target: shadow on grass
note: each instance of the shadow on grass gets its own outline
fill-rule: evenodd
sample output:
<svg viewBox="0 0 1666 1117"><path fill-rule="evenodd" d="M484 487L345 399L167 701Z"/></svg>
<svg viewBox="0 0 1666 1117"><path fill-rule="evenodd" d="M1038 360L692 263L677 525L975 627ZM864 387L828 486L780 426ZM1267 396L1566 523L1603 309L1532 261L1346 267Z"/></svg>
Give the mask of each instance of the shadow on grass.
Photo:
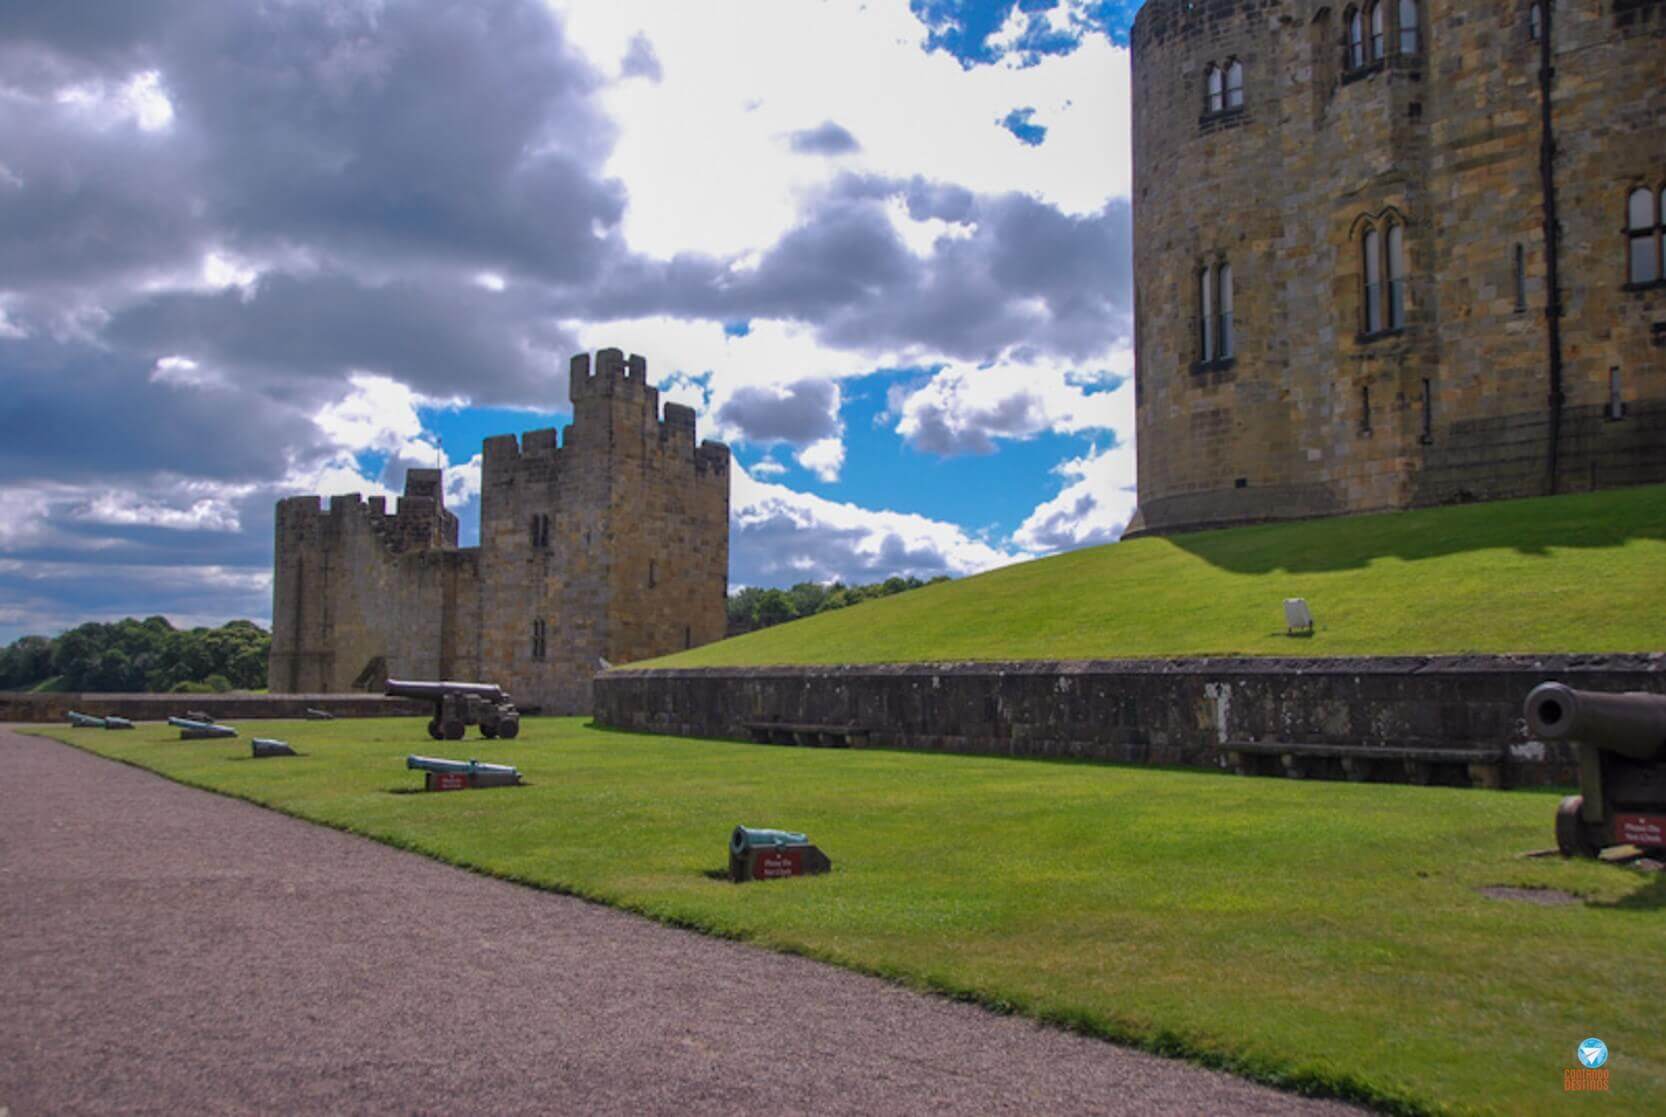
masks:
<svg viewBox="0 0 1666 1117"><path fill-rule="evenodd" d="M1666 910L1666 872L1656 871L1648 874L1650 878L1630 894L1615 901L1603 902L1588 902L1587 907L1600 909L1628 911L1655 911Z"/></svg>
<svg viewBox="0 0 1666 1117"><path fill-rule="evenodd" d="M1666 486L1656 486L1346 517L1344 529L1337 518L1261 525L1168 536L1168 542L1216 567L1243 574L1306 573L1363 568L1376 559L1390 557L1413 561L1484 549L1512 550L1518 554L1548 556L1552 548L1611 549L1637 539L1666 541Z"/></svg>

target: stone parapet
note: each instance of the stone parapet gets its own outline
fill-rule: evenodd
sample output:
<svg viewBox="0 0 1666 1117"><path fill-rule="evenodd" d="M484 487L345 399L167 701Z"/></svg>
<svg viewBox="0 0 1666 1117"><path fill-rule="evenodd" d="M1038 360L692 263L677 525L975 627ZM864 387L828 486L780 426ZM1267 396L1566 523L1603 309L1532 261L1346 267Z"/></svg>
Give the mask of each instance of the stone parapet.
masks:
<svg viewBox="0 0 1666 1117"><path fill-rule="evenodd" d="M1505 751L1505 781L1515 786L1576 783L1573 749L1527 738L1521 704L1534 685L1554 679L1582 689L1666 693L1666 653L1632 655L1383 657L1309 659L1263 658L861 665L857 666L608 670L594 680L594 718L600 726L634 731L743 740L753 737L752 725L770 722L850 726L866 731L867 746L1053 759L1060 758L1212 768L1225 767L1224 745L1247 742L1451 749L1499 748Z"/></svg>

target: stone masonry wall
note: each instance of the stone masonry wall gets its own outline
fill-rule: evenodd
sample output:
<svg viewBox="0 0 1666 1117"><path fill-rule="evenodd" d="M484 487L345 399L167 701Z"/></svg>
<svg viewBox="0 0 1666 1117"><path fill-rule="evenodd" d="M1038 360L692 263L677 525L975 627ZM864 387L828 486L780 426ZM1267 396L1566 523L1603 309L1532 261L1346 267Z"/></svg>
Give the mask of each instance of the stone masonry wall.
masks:
<svg viewBox="0 0 1666 1117"><path fill-rule="evenodd" d="M456 517L445 509L439 471L411 470L396 516L388 516L380 498L337 497L324 513L316 496L281 501L278 508L272 690L350 690L378 658L395 677L484 679L505 687L520 706L554 714L588 711L591 678L604 660L622 664L722 638L726 619L729 485L728 448L709 442L696 446L693 411L668 403L663 419L642 358L606 349L573 359L570 387L575 419L560 438L554 429L490 438L483 449L480 547L458 549Z"/></svg>
<svg viewBox="0 0 1666 1117"><path fill-rule="evenodd" d="M595 720L602 726L636 731L746 740L749 721L859 726L870 731L869 746L1042 758L1066 758L1203 767L1221 767L1220 746L1230 741L1465 748L1496 746L1507 748L1506 780L1515 785L1577 782L1572 749L1527 739L1520 711L1526 695L1537 683L1557 679L1577 688L1666 694L1666 654L1641 656L1455 657L1288 660L1230 659L620 670L602 673L595 681Z"/></svg>
<svg viewBox="0 0 1666 1117"><path fill-rule="evenodd" d="M1343 63L1346 5L1297 0L1149 0L1132 29L1137 403L1140 506L1135 532L1540 494L1550 489L1550 302L1541 165L1540 56L1523 3L1421 0L1416 51L1399 51L1398 1L1387 3L1385 57L1353 70ZM1565 0L1552 6L1554 171L1559 212L1563 392L1556 486L1559 492L1666 480L1666 286L1626 287L1623 205L1634 185L1666 186L1666 83L1659 80L1666 43L1666 4L1631 0ZM1401 225L1407 266L1404 329L1364 334L1362 232ZM1232 264L1237 351L1231 361L1198 362L1199 271L1224 261ZM1205 68L1244 63L1244 107L1206 112ZM1611 415L1610 370L1618 369L1623 415Z"/></svg>

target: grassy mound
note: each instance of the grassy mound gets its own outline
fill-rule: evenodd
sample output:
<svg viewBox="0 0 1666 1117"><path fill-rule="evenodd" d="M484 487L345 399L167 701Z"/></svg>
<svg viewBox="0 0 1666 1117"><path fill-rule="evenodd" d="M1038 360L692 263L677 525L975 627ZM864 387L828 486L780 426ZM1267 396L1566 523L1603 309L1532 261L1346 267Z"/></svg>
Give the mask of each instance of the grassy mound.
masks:
<svg viewBox="0 0 1666 1117"><path fill-rule="evenodd" d="M1556 794L1244 778L1213 773L867 750L788 749L596 731L573 719L528 719L519 740L435 745L413 719L241 725L246 740L181 742L168 726L143 725L131 733L55 729L52 735L173 777L505 878L590 897L673 923L815 957L1293 1087L1365 1099L1402 1112L1567 1113L1562 1077L1585 1036L1600 1036L1611 1048L1612 1112L1666 1113L1666 1049L1659 1041L1659 992L1666 982L1666 875L1604 864L1518 857L1550 842ZM717 878L734 823L805 829L835 862L829 876L737 886ZM517 764L528 787L409 795L421 782L402 762L409 750ZM287 737L305 756L251 761L247 736Z"/></svg>
<svg viewBox="0 0 1666 1117"><path fill-rule="evenodd" d="M1377 655L1494 652L1648 651L1666 648L1666 612L1657 607L1666 588L1666 485L1626 490L1241 528L1127 542L1077 551L800 620L634 666L672 667L975 660L1032 660L1213 655ZM1312 638L1290 638L1284 631L1282 599L1306 597L1318 623Z"/></svg>

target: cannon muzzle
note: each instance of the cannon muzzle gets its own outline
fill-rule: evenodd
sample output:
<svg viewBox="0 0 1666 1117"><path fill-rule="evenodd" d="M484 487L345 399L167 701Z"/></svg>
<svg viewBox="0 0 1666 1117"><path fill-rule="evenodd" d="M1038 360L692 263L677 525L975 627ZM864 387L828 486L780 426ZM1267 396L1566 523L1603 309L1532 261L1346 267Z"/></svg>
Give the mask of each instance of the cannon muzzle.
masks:
<svg viewBox="0 0 1666 1117"><path fill-rule="evenodd" d="M1551 740L1569 739L1640 761L1666 760L1666 696L1640 692L1610 693L1575 690L1561 683L1544 683L1535 688L1526 699L1524 713L1528 727L1533 736Z"/></svg>
<svg viewBox="0 0 1666 1117"><path fill-rule="evenodd" d="M472 695L493 703L507 702L508 697L500 686L490 684L448 681L410 681L389 678L385 684L384 691L385 696L440 702L447 695Z"/></svg>
<svg viewBox="0 0 1666 1117"><path fill-rule="evenodd" d="M738 857L755 848L803 846L810 844L806 834L779 830L750 828L737 824L731 836L730 845L731 853Z"/></svg>

